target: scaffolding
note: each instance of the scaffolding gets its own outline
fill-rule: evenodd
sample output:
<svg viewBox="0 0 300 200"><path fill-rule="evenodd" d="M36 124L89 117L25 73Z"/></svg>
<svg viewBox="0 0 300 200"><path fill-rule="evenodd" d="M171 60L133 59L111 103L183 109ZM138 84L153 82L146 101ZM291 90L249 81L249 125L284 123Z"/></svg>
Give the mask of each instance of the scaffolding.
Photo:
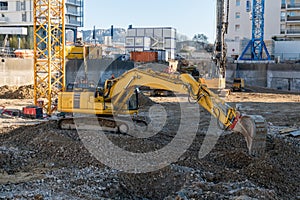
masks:
<svg viewBox="0 0 300 200"><path fill-rule="evenodd" d="M43 107L49 116L56 109L56 103L55 99L57 99L58 92L65 90L65 16L65 4L64 0L34 0L34 104Z"/></svg>

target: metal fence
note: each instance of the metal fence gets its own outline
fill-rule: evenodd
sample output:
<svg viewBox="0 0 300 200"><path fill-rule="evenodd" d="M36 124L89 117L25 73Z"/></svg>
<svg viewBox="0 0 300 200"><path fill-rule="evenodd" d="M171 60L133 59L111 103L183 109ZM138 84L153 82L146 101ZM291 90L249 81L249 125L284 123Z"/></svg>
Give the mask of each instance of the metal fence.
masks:
<svg viewBox="0 0 300 200"><path fill-rule="evenodd" d="M300 53L275 53L274 55L273 53L274 59L275 59L279 61L279 62L286 61L300 61Z"/></svg>

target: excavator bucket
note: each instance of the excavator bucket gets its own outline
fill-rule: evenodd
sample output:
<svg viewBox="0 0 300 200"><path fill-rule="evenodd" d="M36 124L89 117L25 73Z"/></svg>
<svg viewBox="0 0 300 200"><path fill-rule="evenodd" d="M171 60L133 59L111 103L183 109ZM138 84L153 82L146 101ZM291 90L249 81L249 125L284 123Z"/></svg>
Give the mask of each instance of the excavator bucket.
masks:
<svg viewBox="0 0 300 200"><path fill-rule="evenodd" d="M264 155L266 145L267 125L266 121L262 116L258 115L245 115L240 118L237 123L233 130L234 132L238 132L242 134L245 138L249 152L249 154L258 157Z"/></svg>

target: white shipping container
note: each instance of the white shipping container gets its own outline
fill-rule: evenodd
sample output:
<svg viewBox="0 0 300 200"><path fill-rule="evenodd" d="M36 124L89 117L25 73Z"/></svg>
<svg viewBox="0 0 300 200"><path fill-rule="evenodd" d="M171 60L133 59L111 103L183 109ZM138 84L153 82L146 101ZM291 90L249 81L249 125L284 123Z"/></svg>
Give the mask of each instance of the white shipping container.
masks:
<svg viewBox="0 0 300 200"><path fill-rule="evenodd" d="M163 29L163 36L169 38L171 37L171 29Z"/></svg>
<svg viewBox="0 0 300 200"><path fill-rule="evenodd" d="M163 36L163 29L161 28L154 28L154 37L162 38Z"/></svg>
<svg viewBox="0 0 300 200"><path fill-rule="evenodd" d="M150 49L151 43L151 38L149 37L144 37L144 48L147 49L145 48Z"/></svg>
<svg viewBox="0 0 300 200"><path fill-rule="evenodd" d="M134 37L126 37L126 46L134 46Z"/></svg>
<svg viewBox="0 0 300 200"><path fill-rule="evenodd" d="M126 46L129 48L133 47L134 49L139 48L139 49L143 47L143 50L151 50L149 49L157 50L176 49L176 29L169 27L155 27L153 28L132 28L127 30L127 37L134 37L134 45L131 46L132 42L133 41L127 41L126 39ZM171 51L169 51L169 56L166 57L168 58L175 57L175 50Z"/></svg>
<svg viewBox="0 0 300 200"><path fill-rule="evenodd" d="M130 52L134 51L134 48L126 48L126 53L130 53Z"/></svg>
<svg viewBox="0 0 300 200"><path fill-rule="evenodd" d="M137 28L139 29L136 29L136 36L145 36L145 29L141 28Z"/></svg>
<svg viewBox="0 0 300 200"><path fill-rule="evenodd" d="M127 29L127 36L136 36L136 29Z"/></svg>
<svg viewBox="0 0 300 200"><path fill-rule="evenodd" d="M174 39L166 39L165 42L165 48L170 48L175 49L176 47L176 40Z"/></svg>
<svg viewBox="0 0 300 200"><path fill-rule="evenodd" d="M152 28L146 28L145 31L145 36L149 37L153 37L154 35L154 29Z"/></svg>
<svg viewBox="0 0 300 200"><path fill-rule="evenodd" d="M135 37L135 45L133 46L138 46L139 47L144 46L144 37Z"/></svg>
<svg viewBox="0 0 300 200"><path fill-rule="evenodd" d="M172 27L171 32L171 38L172 38L176 39L176 29L173 29Z"/></svg>
<svg viewBox="0 0 300 200"><path fill-rule="evenodd" d="M142 48L135 48L134 51L136 51L141 52L145 50Z"/></svg>

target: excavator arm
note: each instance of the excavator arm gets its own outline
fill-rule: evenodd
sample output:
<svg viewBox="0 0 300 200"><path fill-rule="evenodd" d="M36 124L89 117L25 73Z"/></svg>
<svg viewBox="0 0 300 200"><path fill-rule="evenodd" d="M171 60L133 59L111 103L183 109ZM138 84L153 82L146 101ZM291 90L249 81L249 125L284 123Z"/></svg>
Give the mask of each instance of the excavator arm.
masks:
<svg viewBox="0 0 300 200"><path fill-rule="evenodd" d="M126 103L128 99L133 93L136 87L143 86L147 86L156 89L170 90L171 91L184 94L188 94L191 99L195 101L209 112L221 122L227 128L232 124L232 120L236 118L236 113L234 109L230 107L221 99L211 91L204 85L198 83L193 77L188 74L178 74L180 75L161 73L150 70L141 70L137 68L129 71L114 81L115 83L110 90L110 95L112 99L113 105L114 114L118 114Z"/></svg>
<svg viewBox="0 0 300 200"><path fill-rule="evenodd" d="M118 114L122 109L137 87L142 86L147 86L152 88L168 90L179 93L188 94L190 99L196 102L216 118L224 125L224 129L242 133L246 140L247 146L251 155L259 155L264 152L265 144L265 140L267 132L267 127L265 119L261 116L257 115L241 115L238 111L227 104L204 85L198 82L189 74L167 74L153 71L149 69L143 70L136 68L125 73L118 78L113 80L113 84L107 90L112 101L113 109L113 114Z"/></svg>

